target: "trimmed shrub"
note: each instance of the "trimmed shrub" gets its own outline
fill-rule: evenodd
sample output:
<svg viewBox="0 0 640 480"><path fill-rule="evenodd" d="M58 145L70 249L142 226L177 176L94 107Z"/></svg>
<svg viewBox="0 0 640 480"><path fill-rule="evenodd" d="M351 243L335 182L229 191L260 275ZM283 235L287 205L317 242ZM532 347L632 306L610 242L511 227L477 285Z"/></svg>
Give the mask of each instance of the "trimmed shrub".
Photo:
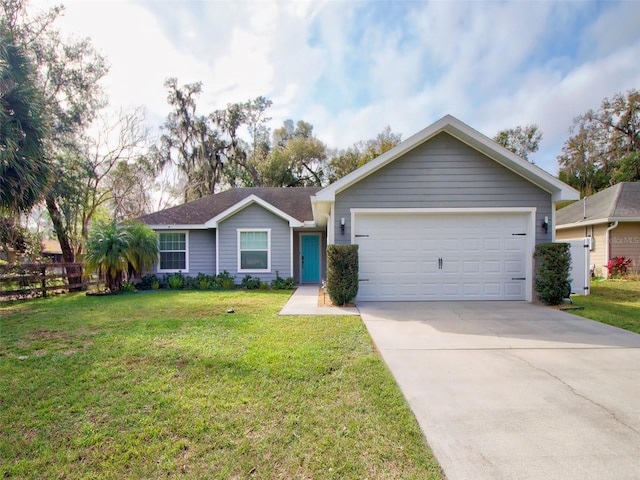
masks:
<svg viewBox="0 0 640 480"><path fill-rule="evenodd" d="M260 288L261 282L259 278L257 277L251 277L253 276L247 274L242 280L241 283L241 288L244 288L250 290L254 289L258 289Z"/></svg>
<svg viewBox="0 0 640 480"><path fill-rule="evenodd" d="M167 278L167 283L170 289L182 289L184 285L184 278L182 274L180 273L174 273L176 274L169 275Z"/></svg>
<svg viewBox="0 0 640 480"><path fill-rule="evenodd" d="M224 270L218 274L215 278L214 287L215 289L230 290L235 288L235 277L232 277L228 271Z"/></svg>
<svg viewBox="0 0 640 480"><path fill-rule="evenodd" d="M538 299L547 305L559 305L569 294L571 280L569 276L571 266L570 245L567 243L544 243L537 245L534 256L536 260L536 272L535 289L538 295Z"/></svg>
<svg viewBox="0 0 640 480"><path fill-rule="evenodd" d="M160 279L154 274L150 274L142 277L139 281L135 283L136 290L149 290L158 289L160 286Z"/></svg>
<svg viewBox="0 0 640 480"><path fill-rule="evenodd" d="M293 277L289 277L285 279L279 276L279 272L276 270L276 278L271 281L271 288L275 290L288 290L292 289L295 283Z"/></svg>
<svg viewBox="0 0 640 480"><path fill-rule="evenodd" d="M201 273L198 273L194 280L195 287L199 290L207 290L212 289L216 282L216 275L209 275Z"/></svg>
<svg viewBox="0 0 640 480"><path fill-rule="evenodd" d="M358 245L328 245L327 250L327 291L333 303L337 305L344 305L354 300L357 296L359 283L358 282L359 267L358 258Z"/></svg>
<svg viewBox="0 0 640 480"><path fill-rule="evenodd" d="M235 289L236 286L233 278L226 278L222 280L222 284L221 288L224 290L231 290Z"/></svg>

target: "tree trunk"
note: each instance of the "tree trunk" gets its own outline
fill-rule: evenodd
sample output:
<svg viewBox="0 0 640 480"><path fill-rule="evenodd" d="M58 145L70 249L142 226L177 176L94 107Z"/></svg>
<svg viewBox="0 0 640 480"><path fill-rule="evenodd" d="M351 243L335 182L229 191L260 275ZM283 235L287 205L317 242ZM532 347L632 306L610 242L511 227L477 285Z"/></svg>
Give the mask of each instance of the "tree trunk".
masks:
<svg viewBox="0 0 640 480"><path fill-rule="evenodd" d="M60 244L63 259L65 263L75 263L75 254L73 249L67 232L64 226L63 218L54 196L50 194L46 196L46 204L49 215L53 224L56 235ZM82 272L80 268L74 267L66 267L68 285L72 285L81 283L81 278ZM68 291L82 291L82 286L70 287Z"/></svg>

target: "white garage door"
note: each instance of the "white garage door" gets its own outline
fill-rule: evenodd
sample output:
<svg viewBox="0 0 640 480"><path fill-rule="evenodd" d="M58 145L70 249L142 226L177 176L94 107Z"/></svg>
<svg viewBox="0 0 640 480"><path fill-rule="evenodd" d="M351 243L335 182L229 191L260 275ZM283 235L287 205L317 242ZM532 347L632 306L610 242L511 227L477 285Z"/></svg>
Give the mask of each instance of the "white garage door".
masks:
<svg viewBox="0 0 640 480"><path fill-rule="evenodd" d="M354 218L355 242L359 245L360 267L360 278L358 300L365 301L458 300L524 300L526 296L526 256L528 213L440 213L382 214L356 213Z"/></svg>

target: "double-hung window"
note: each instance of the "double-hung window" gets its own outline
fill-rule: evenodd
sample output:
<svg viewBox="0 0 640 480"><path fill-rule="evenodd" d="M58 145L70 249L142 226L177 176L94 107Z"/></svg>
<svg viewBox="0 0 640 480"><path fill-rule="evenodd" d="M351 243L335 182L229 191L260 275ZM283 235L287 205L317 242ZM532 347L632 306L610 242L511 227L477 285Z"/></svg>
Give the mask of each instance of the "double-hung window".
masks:
<svg viewBox="0 0 640 480"><path fill-rule="evenodd" d="M187 232L159 232L159 263L158 270L161 272L170 272L187 271L187 249L188 239Z"/></svg>
<svg viewBox="0 0 640 480"><path fill-rule="evenodd" d="M238 272L270 272L270 229L238 229Z"/></svg>

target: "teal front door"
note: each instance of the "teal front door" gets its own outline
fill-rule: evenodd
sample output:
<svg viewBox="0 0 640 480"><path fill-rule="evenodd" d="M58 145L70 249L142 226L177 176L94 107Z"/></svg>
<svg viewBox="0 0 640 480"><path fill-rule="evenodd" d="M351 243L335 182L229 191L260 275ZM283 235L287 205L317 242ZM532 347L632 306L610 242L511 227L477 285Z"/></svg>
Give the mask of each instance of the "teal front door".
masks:
<svg viewBox="0 0 640 480"><path fill-rule="evenodd" d="M301 248L301 283L319 283L321 279L320 266L320 235L303 234L300 238Z"/></svg>

